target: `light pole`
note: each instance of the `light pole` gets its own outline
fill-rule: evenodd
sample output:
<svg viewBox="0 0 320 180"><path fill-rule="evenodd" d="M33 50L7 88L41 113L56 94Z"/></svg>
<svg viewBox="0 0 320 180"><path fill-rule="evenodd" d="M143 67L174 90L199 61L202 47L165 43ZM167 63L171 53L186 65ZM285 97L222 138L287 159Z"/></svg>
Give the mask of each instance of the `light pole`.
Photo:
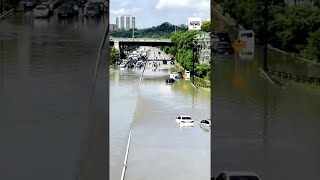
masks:
<svg viewBox="0 0 320 180"><path fill-rule="evenodd" d="M268 13L269 15L268 10L268 0L265 0L264 3L264 51L263 66L263 70L267 71L267 47L268 49L267 45L268 29Z"/></svg>
<svg viewBox="0 0 320 180"><path fill-rule="evenodd" d="M197 45L198 45L196 40L194 40L193 43L194 44L193 51L192 67L192 83L194 86L194 82L195 70L195 63L197 56L196 52L197 54Z"/></svg>

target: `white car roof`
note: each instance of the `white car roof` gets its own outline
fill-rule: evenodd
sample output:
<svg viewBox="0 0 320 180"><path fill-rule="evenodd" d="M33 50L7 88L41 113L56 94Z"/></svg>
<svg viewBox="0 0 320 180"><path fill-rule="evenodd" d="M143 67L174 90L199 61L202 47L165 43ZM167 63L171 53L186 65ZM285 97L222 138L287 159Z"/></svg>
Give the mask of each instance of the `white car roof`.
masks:
<svg viewBox="0 0 320 180"><path fill-rule="evenodd" d="M247 171L225 171L222 173L224 173L228 176L255 176L259 177L255 172Z"/></svg>
<svg viewBox="0 0 320 180"><path fill-rule="evenodd" d="M180 115L180 117L190 117L191 119L191 116L185 115Z"/></svg>

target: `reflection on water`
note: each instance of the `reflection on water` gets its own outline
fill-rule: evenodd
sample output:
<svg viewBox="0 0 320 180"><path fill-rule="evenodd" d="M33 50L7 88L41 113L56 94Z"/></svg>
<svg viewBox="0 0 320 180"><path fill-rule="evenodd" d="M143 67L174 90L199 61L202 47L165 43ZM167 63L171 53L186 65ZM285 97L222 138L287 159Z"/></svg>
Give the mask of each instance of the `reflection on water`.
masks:
<svg viewBox="0 0 320 180"><path fill-rule="evenodd" d="M288 179L294 180L303 179L317 179L320 175L316 168L320 165L320 155L319 150L320 144L317 139L320 135L319 111L317 109L320 105L319 87L302 84L293 84L285 89L270 84L269 82L259 75L258 69L262 62L263 56L263 48L258 45L255 47L254 58L250 61L243 61L236 55L231 59L226 60L214 61L214 69L213 74L215 85L213 90L214 94L213 101L214 126L212 148L213 153L212 164L212 174L216 175L224 170L248 170L257 172L264 179L273 179L277 180ZM320 77L320 70L319 66L312 66L308 63L291 58L293 57L269 50L268 67L273 69L288 71L297 74L307 74ZM218 19L214 18L214 22L219 21Z"/></svg>
<svg viewBox="0 0 320 180"><path fill-rule="evenodd" d="M74 31L74 26L77 22L70 22L70 26L62 27L53 19L36 21L30 13L16 13L11 17L0 22L0 117L1 121L0 130L0 139L1 145L0 153L1 165L0 179L16 180L14 179L75 179L81 152L85 148L82 144L88 124L88 105L91 89L95 63L102 35L106 25L100 22L92 29L79 27L80 31ZM104 112L97 112L97 116L105 117ZM95 89L101 92L104 87L100 86ZM97 107L106 107L94 102Z"/></svg>

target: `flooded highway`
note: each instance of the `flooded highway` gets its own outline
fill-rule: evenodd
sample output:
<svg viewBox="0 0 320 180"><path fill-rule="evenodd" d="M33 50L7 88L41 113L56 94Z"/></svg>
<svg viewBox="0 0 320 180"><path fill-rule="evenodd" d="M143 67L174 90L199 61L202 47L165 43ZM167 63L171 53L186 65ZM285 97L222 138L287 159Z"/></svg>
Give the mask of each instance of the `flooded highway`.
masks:
<svg viewBox="0 0 320 180"><path fill-rule="evenodd" d="M24 13L16 13L7 19L0 21L0 117L1 121L0 130L0 140L1 144L0 153L0 179L12 180L25 179L67 180L75 179L78 174L81 155L86 148L84 141L86 137L90 116L88 109L91 90L94 74L94 70L102 35L108 22L107 18L95 19L74 18L61 20L54 16L48 19L34 19L31 11ZM102 107L107 108L107 103L96 100L105 98L103 94L107 95L106 86L103 81L107 82L104 75L104 80L98 80L94 100L95 115L103 118L107 117L106 111L100 111ZM97 78L101 78L100 71Z"/></svg>
<svg viewBox="0 0 320 180"><path fill-rule="evenodd" d="M181 179L210 179L210 133L203 130L198 125L201 120L210 118L210 92L205 91L193 88L190 83L182 80L169 85L164 82L170 70L159 70L153 71L149 68L144 71L149 76L142 78L139 95L138 91L139 77L140 73L135 72L140 70L119 70L119 66L110 70L110 110L111 152L111 179L120 179L127 142L131 120L134 120L126 174L125 179L129 180L144 179L173 179L177 180ZM195 120L195 126L192 128L182 128L176 124L175 118L180 115L189 115Z"/></svg>
<svg viewBox="0 0 320 180"><path fill-rule="evenodd" d="M260 45L256 45L256 47L250 51L254 52L251 57L242 58L237 55L226 58L214 58L213 69L213 96L212 103L213 109L214 129L212 132L212 175L217 176L220 172L225 170L234 171L253 171L260 175L262 179L282 180L287 179L293 180L304 179L316 179L320 177L320 172L317 170L320 164L320 142L317 137L320 137L320 112L318 108L320 105L320 86L314 85L290 82L285 82L283 87L273 85L267 80L259 74L259 68L262 63L263 55L263 50ZM295 59L289 56L270 50L268 54L268 67L275 70L281 70L300 75L307 75L320 77L320 66L310 63ZM227 30L235 37L238 31L232 31L230 27L224 26L219 30ZM221 27L222 22L219 18L215 17L214 21L217 28Z"/></svg>

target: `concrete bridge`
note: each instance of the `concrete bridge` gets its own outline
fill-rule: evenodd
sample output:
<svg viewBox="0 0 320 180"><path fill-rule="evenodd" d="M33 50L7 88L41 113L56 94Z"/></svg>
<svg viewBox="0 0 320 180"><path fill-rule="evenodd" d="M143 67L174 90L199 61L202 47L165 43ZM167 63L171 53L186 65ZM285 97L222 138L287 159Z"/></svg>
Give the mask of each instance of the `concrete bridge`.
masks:
<svg viewBox="0 0 320 180"><path fill-rule="evenodd" d="M143 46L172 46L173 44L171 40L171 39L150 38L116 38L110 37L110 45L115 47L116 49L120 51L120 53L123 52L124 49L130 46L136 46L134 45Z"/></svg>

